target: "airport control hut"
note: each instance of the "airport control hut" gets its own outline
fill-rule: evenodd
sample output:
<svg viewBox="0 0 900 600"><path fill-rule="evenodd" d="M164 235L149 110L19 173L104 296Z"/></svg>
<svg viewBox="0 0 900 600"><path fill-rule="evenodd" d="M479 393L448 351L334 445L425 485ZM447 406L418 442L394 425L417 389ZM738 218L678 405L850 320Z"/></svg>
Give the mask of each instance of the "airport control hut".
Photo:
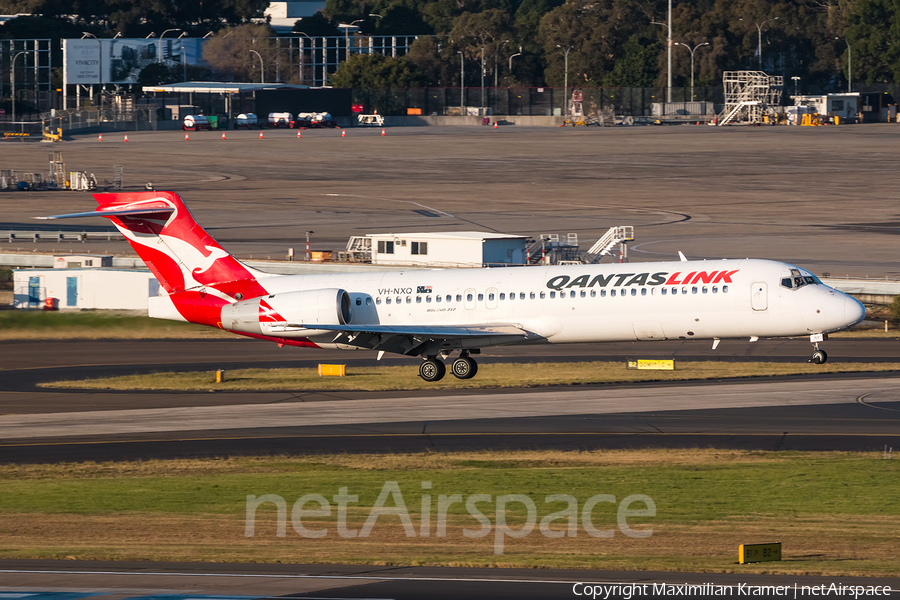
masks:
<svg viewBox="0 0 900 600"><path fill-rule="evenodd" d="M372 263L382 265L399 265L469 267L526 265L527 237L487 232L464 231L455 232L405 233L401 234L389 233L370 234L372 253Z"/></svg>

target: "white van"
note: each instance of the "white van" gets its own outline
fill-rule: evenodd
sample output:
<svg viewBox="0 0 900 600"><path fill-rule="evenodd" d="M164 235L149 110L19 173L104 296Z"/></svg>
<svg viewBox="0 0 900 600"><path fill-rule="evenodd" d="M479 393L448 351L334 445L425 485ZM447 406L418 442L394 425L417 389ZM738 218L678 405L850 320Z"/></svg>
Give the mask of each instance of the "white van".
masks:
<svg viewBox="0 0 900 600"><path fill-rule="evenodd" d="M184 119L182 129L186 131L189 130L194 130L194 131L202 129L211 130L212 128L206 116L200 115L187 115Z"/></svg>

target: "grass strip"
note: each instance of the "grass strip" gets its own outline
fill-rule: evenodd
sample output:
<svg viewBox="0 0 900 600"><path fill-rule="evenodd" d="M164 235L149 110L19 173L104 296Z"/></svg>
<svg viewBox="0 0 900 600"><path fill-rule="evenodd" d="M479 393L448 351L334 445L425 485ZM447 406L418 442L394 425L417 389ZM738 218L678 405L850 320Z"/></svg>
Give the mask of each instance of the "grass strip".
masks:
<svg viewBox="0 0 900 600"><path fill-rule="evenodd" d="M623 362L519 363L482 364L476 377L469 380L460 380L449 375L439 382L427 383L421 380L413 366L372 367L352 367L344 377L320 377L315 369L241 369L226 372L226 381L217 385L213 372L170 372L81 380L70 380L41 383L40 387L74 389L188 391L297 390L350 390L379 391L433 389L500 388L627 382L695 380L804 374L892 371L900 370L900 363L830 363L815 365L805 363L683 362L676 361L676 371L627 370Z"/></svg>
<svg viewBox="0 0 900 600"><path fill-rule="evenodd" d="M112 311L81 311L77 312L37 311L11 311L0 311L0 340L55 339L198 339L234 336L225 331L188 323L155 319L145 316Z"/></svg>
<svg viewBox="0 0 900 600"><path fill-rule="evenodd" d="M74 558L101 560L144 560L538 567L841 575L895 575L896 530L900 529L900 462L882 459L881 453L817 453L688 449L680 450L622 450L585 452L529 451L367 455L286 456L162 461L0 466L0 531L4 532L0 558ZM566 508L566 502L546 501L546 495L567 494L578 502L576 536L546 537L538 528L521 539L505 538L503 555L495 554L496 527L479 539L463 534L482 527L464 503L477 493L492 497L477 506L494 527L498 495L521 494L536 504L536 524L549 514ZM411 520L412 536L397 515L381 515L367 537L344 538L337 534L337 496L342 488L358 499L348 502L347 527L360 531L387 482L394 482ZM618 503L632 494L645 494L656 504L656 515L629 517L628 526L653 533L645 538L628 537L616 526ZM303 517L303 527L327 531L323 538L301 537L291 519L293 503L306 494L318 494L332 504L330 515ZM784 562L736 566L739 543L783 542ZM276 504L263 504L257 509L253 537L246 537L247 495L275 494L285 500L285 536L279 537ZM591 516L595 527L614 530L612 537L592 537L585 532L582 511L586 501L598 494L611 494L616 500L597 503ZM464 500L448 507L446 535L437 534L438 497L456 494ZM524 504L510 504L505 517L510 528L519 528L528 521ZM553 522L552 531L564 531L565 519ZM399 505L395 497L387 499L386 508Z"/></svg>

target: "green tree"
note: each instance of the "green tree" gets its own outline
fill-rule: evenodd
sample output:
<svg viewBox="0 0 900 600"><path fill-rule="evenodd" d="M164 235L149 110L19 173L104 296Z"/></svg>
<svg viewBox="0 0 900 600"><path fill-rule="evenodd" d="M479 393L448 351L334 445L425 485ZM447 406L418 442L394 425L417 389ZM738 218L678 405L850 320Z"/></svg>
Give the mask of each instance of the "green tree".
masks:
<svg viewBox="0 0 900 600"><path fill-rule="evenodd" d="M336 87L359 89L372 88L407 87L418 87L426 84L426 78L418 72L414 64L405 58L397 58L376 54L354 54L340 65L338 71L331 76L330 81Z"/></svg>
<svg viewBox="0 0 900 600"><path fill-rule="evenodd" d="M247 24L224 29L209 39L203 46L203 58L213 71L224 78L236 81L257 82L262 78L266 81L272 81L277 58L277 51L270 37L274 34L267 25ZM264 77L261 77L261 68L264 68Z"/></svg>

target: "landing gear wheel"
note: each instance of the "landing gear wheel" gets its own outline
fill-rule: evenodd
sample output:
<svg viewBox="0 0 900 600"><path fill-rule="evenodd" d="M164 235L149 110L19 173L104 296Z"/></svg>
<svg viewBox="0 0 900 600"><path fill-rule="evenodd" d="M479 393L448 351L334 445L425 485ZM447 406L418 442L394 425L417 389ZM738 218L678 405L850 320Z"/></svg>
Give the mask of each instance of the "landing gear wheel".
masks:
<svg viewBox="0 0 900 600"><path fill-rule="evenodd" d="M467 356L456 359L452 364L451 370L453 375L459 379L469 379L475 376L478 370L478 366L475 360Z"/></svg>
<svg viewBox="0 0 900 600"><path fill-rule="evenodd" d="M815 364L824 364L827 360L827 353L823 350L817 349L812 353L811 362Z"/></svg>
<svg viewBox="0 0 900 600"><path fill-rule="evenodd" d="M435 382L441 380L446 373L446 368L443 362L434 358L428 358L421 363L419 370L419 375L424 381L431 382Z"/></svg>

